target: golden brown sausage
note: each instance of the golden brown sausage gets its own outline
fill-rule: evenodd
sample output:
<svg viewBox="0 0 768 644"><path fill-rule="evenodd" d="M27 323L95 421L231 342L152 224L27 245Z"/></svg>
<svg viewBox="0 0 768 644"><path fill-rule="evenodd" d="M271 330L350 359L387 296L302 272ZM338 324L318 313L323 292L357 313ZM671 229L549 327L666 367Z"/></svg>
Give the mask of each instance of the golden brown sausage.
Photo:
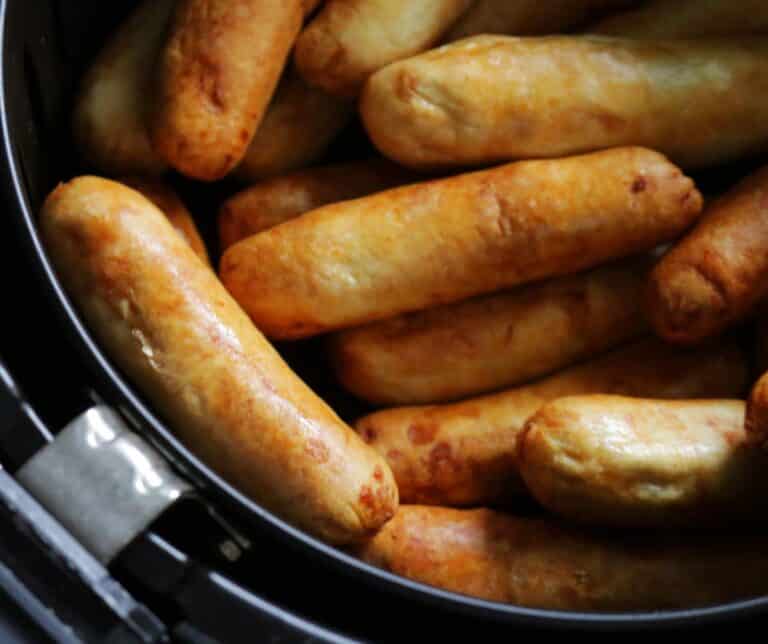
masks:
<svg viewBox="0 0 768 644"><path fill-rule="evenodd" d="M450 405L406 407L382 411L364 417L356 423L356 429L366 441L387 459L394 473L402 502L460 506L475 506L503 502L528 493L518 472L516 446L525 421L547 402L567 395L604 393L671 399L738 397L746 392L748 372L744 355L735 343L730 342L694 351L672 347L650 338L527 386Z"/></svg>
<svg viewBox="0 0 768 644"><path fill-rule="evenodd" d="M358 397L376 404L395 405L445 402L526 382L616 346L647 331L641 304L649 261L644 257L596 269L589 272L400 316L341 332L331 337L329 344L331 363L344 387Z"/></svg>
<svg viewBox="0 0 768 644"><path fill-rule="evenodd" d="M353 104L307 85L293 70L287 72L277 89L274 97L247 151L236 172L241 179L251 182L296 170L309 165L322 155L333 140L350 120L354 110Z"/></svg>
<svg viewBox="0 0 768 644"><path fill-rule="evenodd" d="M768 372L758 380L753 389L748 400L746 420L745 424L749 442L753 445L761 446L768 451Z"/></svg>
<svg viewBox="0 0 768 644"><path fill-rule="evenodd" d="M153 151L146 123L150 115L152 104L151 71L161 50L165 33L174 5L173 0L145 0L124 23L91 65L81 84L73 116L73 131L80 153L87 163L107 174L161 174L166 168L166 163Z"/></svg>
<svg viewBox="0 0 768 644"><path fill-rule="evenodd" d="M768 167L765 167L739 184L728 193L708 207L697 226L665 255L651 273L647 296L648 315L658 334L671 342L694 343L715 335L732 323L745 317L768 291Z"/></svg>
<svg viewBox="0 0 768 644"><path fill-rule="evenodd" d="M303 13L301 0L178 0L168 39L161 57L159 99L151 130L152 142L159 155L178 171L197 179L212 181L223 177L241 161L260 123L280 77L287 57L301 25Z"/></svg>
<svg viewBox="0 0 768 644"><path fill-rule="evenodd" d="M228 289L267 335L280 338L296 338L427 308L554 275L572 273L620 256L638 253L679 235L698 216L702 201L692 182L658 153L640 148L625 148L558 160L520 162L485 171L398 188L355 200L327 206L231 246L221 261L221 276Z"/></svg>
<svg viewBox="0 0 768 644"><path fill-rule="evenodd" d="M737 535L710 537L703 535L678 538L596 535L548 521L520 518L486 510L455 510L435 507L403 506L378 535L357 551L361 558L388 571L428 585L479 598L537 608L577 611L619 611L684 609L761 596L768 591L768 549L764 535L746 536Z"/></svg>
<svg viewBox="0 0 768 644"><path fill-rule="evenodd" d="M725 36L737 34L759 34L768 32L768 4L763 0L652 0L631 11L608 18L593 26L590 32L608 35L645 39L676 38L686 38L708 36Z"/></svg>
<svg viewBox="0 0 768 644"><path fill-rule="evenodd" d="M763 73L768 61L768 40L759 38L709 41L643 41L592 36L524 38L479 35L391 65L370 77L361 98L361 113L371 139L385 155L407 166L423 167L483 164L522 158L552 157L623 145L641 145L656 149L683 167L699 167L735 159L768 149L768 75Z"/></svg>
<svg viewBox="0 0 768 644"><path fill-rule="evenodd" d="M122 183L136 190L152 202L163 212L176 230L181 235L194 251L206 264L210 265L210 260L204 243L189 211L175 192L160 180L135 177L121 179Z"/></svg>
<svg viewBox="0 0 768 644"><path fill-rule="evenodd" d="M754 368L758 374L762 374L768 371L768 300L763 299L756 307L753 333L754 343Z"/></svg>
<svg viewBox="0 0 768 644"><path fill-rule="evenodd" d="M632 0L548 0L544 2L537 0L477 0L471 8L464 14L447 34L446 42L482 34L527 35L554 34L564 32L595 19L607 11L621 9L637 3Z"/></svg>
<svg viewBox="0 0 768 644"><path fill-rule="evenodd" d="M527 422L518 440L518 469L530 492L545 508L559 515L582 523L616 527L652 527L710 525L726 526L735 521L766 521L757 507L768 492L768 452L747 445L744 427L745 403L740 400L671 401L603 395L561 397L541 407Z"/></svg>
<svg viewBox="0 0 768 644"><path fill-rule="evenodd" d="M355 97L369 75L390 63L426 50L438 43L446 31L471 4L471 0L421 0L417 3L410 0L329 0L321 11L302 33L296 44L295 59L300 72L309 83L336 95Z"/></svg>
<svg viewBox="0 0 768 644"><path fill-rule="evenodd" d="M318 7L322 0L303 0L303 4L304 16L308 16Z"/></svg>
<svg viewBox="0 0 768 644"><path fill-rule="evenodd" d="M295 218L304 213L331 203L357 198L405 183L413 179L413 175L385 160L372 160L312 168L260 182L228 199L221 207L218 223L222 250L245 238Z"/></svg>
<svg viewBox="0 0 768 644"><path fill-rule="evenodd" d="M155 206L138 193L119 184L94 177L84 177L58 187L43 205L41 224L48 251L68 290L93 331L113 359L172 424L181 439L210 466L267 508L330 542L348 543L370 535L389 519L397 506L397 490L386 462L365 444L293 373L222 288L213 272L208 270Z"/></svg>

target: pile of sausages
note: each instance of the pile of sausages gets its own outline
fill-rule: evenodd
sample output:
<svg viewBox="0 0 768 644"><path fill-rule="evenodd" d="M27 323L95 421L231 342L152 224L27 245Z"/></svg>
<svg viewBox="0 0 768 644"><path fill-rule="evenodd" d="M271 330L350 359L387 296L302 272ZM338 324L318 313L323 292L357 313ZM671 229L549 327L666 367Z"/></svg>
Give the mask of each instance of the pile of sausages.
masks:
<svg viewBox="0 0 768 644"><path fill-rule="evenodd" d="M82 160L101 176L78 177L54 189L42 208L40 225L51 257L71 297L108 354L202 459L256 501L310 533L400 575L468 595L535 607L603 611L694 607L768 593L768 374L758 381L768 332L768 168L759 169L723 194L704 198L686 172L737 161L748 164L768 152L768 4L762 0L326 0L145 0L112 37L84 76L72 121ZM269 343L322 335L332 376L349 392L379 408L350 427L297 376ZM199 181L249 184L220 205L217 273L185 205L160 177L170 171ZM379 156L341 164L314 166L357 114ZM754 349L743 330L756 318L760 345Z"/></svg>

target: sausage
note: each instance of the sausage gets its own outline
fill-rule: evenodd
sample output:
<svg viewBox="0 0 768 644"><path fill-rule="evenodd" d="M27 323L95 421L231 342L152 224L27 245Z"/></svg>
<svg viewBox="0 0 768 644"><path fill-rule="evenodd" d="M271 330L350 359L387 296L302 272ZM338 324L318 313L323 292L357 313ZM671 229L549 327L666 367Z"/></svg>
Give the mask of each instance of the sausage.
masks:
<svg viewBox="0 0 768 644"><path fill-rule="evenodd" d="M544 507L561 516L583 523L615 527L656 528L675 526L728 525L733 522L765 519L756 507L768 492L768 454L747 444L744 427L745 403L741 400L669 401L602 395L564 397L544 405L528 420L518 440L518 469L529 490Z"/></svg>
<svg viewBox="0 0 768 644"><path fill-rule="evenodd" d="M768 32L768 7L764 0L652 0L631 11L607 18L592 27L590 32L614 36L647 39L668 38L672 39L715 36L726 36L740 34L763 34Z"/></svg>
<svg viewBox="0 0 768 644"><path fill-rule="evenodd" d="M310 15L320 4L323 0L303 0L303 9L305 17Z"/></svg>
<svg viewBox="0 0 768 644"><path fill-rule="evenodd" d="M764 535L693 535L684 539L676 538L598 535L550 521L509 516L486 509L466 510L402 505L397 514L373 539L354 551L362 560L417 582L483 599L545 609L576 611L617 611L689 609L760 596L768 592L768 553Z"/></svg>
<svg viewBox="0 0 768 644"><path fill-rule="evenodd" d="M444 402L524 383L611 348L640 335L647 330L640 302L650 262L644 257L543 283L400 316L334 334L328 343L331 363L342 385L355 395L374 404L395 405Z"/></svg>
<svg viewBox="0 0 768 644"><path fill-rule="evenodd" d="M416 2L409 0L328 0L320 12L301 34L296 43L295 60L300 72L309 83L333 94L352 98L356 96L369 75L390 63L426 50L436 45L455 21L470 5L473 0L423 0Z"/></svg>
<svg viewBox="0 0 768 644"><path fill-rule="evenodd" d="M210 266L210 259L205 245L189 211L175 192L160 180L143 177L129 177L121 179L121 182L139 192L163 212L173 226L203 262Z"/></svg>
<svg viewBox="0 0 768 644"><path fill-rule="evenodd" d="M768 165L746 179L706 209L698 225L664 256L651 273L647 290L647 310L650 321L658 334L670 342L695 343L715 335L732 323L744 318L768 292Z"/></svg>
<svg viewBox="0 0 768 644"><path fill-rule="evenodd" d="M538 0L477 0L474 4L458 21L447 34L446 42L483 34L526 35L553 34L568 31L591 20L607 11L625 8L637 3L633 0L549 0L543 3Z"/></svg>
<svg viewBox="0 0 768 644"><path fill-rule="evenodd" d="M473 506L502 503L529 495L518 472L516 445L526 420L547 402L568 395L600 393L659 398L702 398L742 396L747 388L748 370L743 352L732 342L704 347L696 351L668 346L655 339L646 339L556 374L533 384L453 404L396 408L371 414L358 420L354 426L363 439L387 459L394 473L402 502L457 506Z"/></svg>
<svg viewBox="0 0 768 644"><path fill-rule="evenodd" d="M208 270L155 206L129 187L94 177L82 177L58 187L47 199L41 213L42 232L51 258L68 291L93 332L114 361L172 425L182 441L217 472L268 509L331 543L348 543L370 535L392 516L397 504L397 490L386 462L365 444L290 369L226 293L213 272Z"/></svg>
<svg viewBox="0 0 768 644"><path fill-rule="evenodd" d="M754 348L754 368L759 375L768 371L768 300L764 299L756 307L753 332Z"/></svg>
<svg viewBox="0 0 768 644"><path fill-rule="evenodd" d="M371 160L312 168L262 181L244 190L227 200L221 207L218 220L221 245L223 250L245 238L295 218L309 211L331 203L357 198L408 182L413 175L385 160Z"/></svg>
<svg viewBox="0 0 768 644"><path fill-rule="evenodd" d="M656 149L686 169L722 163L768 149L768 77L763 73L768 61L768 41L759 38L709 41L641 41L592 36L521 38L479 35L393 64L371 76L361 96L361 115L371 139L383 154L406 166L427 168L488 163L524 158L554 157L623 145L640 145Z"/></svg>
<svg viewBox="0 0 768 644"><path fill-rule="evenodd" d="M166 165L152 148L146 123L149 118L152 107L150 99L152 78L150 73L163 45L163 39L174 5L173 0L144 0L118 30L92 64L83 79L77 96L73 116L73 134L81 156L87 163L102 172L110 175L135 174L159 175L165 171Z"/></svg>
<svg viewBox="0 0 768 644"><path fill-rule="evenodd" d="M287 57L301 26L303 13L301 0L178 0L167 41L161 56L158 104L151 122L152 142L158 154L177 170L196 179L211 181L221 178L237 166L245 154L275 90Z"/></svg>
<svg viewBox="0 0 768 644"><path fill-rule="evenodd" d="M229 247L221 261L220 274L226 286L263 332L274 338L297 338L427 308L551 276L576 272L614 258L644 251L683 232L700 212L702 198L691 181L657 152L631 147L558 160L530 161L390 190L356 200L326 206Z"/></svg>
<svg viewBox="0 0 768 644"><path fill-rule="evenodd" d="M755 383L748 399L745 425L749 443L755 445L761 445L768 451L768 300L762 300L756 307L754 330L754 352L753 367L758 374L762 374Z"/></svg>
<svg viewBox="0 0 768 644"><path fill-rule="evenodd" d="M750 444L761 446L768 451L768 372L765 372L759 379L752 389L748 402L745 426Z"/></svg>
<svg viewBox="0 0 768 644"><path fill-rule="evenodd" d="M293 171L309 165L320 157L334 139L350 120L354 110L353 104L309 86L293 71L288 71L280 84L262 122L236 172L240 179L251 182Z"/></svg>

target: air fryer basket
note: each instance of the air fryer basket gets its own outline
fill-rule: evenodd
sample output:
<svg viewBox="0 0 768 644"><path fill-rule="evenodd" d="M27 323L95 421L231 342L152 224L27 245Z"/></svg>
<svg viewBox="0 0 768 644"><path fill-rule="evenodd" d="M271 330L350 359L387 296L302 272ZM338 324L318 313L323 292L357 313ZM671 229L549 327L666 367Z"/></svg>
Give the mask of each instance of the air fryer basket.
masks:
<svg viewBox="0 0 768 644"><path fill-rule="evenodd" d="M469 598L415 583L369 566L297 530L239 493L206 467L185 448L97 346L65 294L47 258L36 228L35 215L44 197L57 181L68 178L80 171L69 138L69 111L74 83L84 63L92 56L106 35L136 2L125 0L108 3L91 0L0 0L0 49L2 57L0 89L2 140L2 171L7 190L6 215L17 220L20 241L28 252L27 272L36 275L59 314L58 321L88 367L101 395L110 403L185 476L196 484L207 498L250 530L279 536L283 543L310 554L320 564L328 566L407 599L472 617L517 624L615 629L621 627L638 628L695 623L764 614L768 617L768 597L687 611L615 614L573 613L527 609Z"/></svg>

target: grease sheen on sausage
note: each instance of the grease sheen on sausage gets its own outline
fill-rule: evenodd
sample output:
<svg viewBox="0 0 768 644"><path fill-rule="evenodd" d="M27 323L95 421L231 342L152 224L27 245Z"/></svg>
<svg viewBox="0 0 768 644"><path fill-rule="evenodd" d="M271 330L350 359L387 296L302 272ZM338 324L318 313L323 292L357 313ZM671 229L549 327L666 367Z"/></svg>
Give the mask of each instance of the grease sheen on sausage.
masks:
<svg viewBox="0 0 768 644"><path fill-rule="evenodd" d="M624 148L564 159L522 162L441 180L415 184L324 207L233 245L225 252L221 264L221 279L263 332L276 338L297 338L448 303L551 276L576 272L618 257L638 253L677 236L691 224L701 209L701 197L690 180L658 153L640 148Z"/></svg>
<svg viewBox="0 0 768 644"><path fill-rule="evenodd" d="M158 154L177 170L196 179L211 181L221 178L237 166L245 154L275 90L290 50L302 24L303 10L301 0L178 0L167 41L160 60L159 99L151 125L152 142Z"/></svg>
<svg viewBox="0 0 768 644"><path fill-rule="evenodd" d="M168 167L152 148L147 125L152 109L152 70L163 45L163 39L174 5L173 0L145 0L119 28L91 65L83 79L76 100L73 118L74 137L83 158L101 172L113 175L126 174L161 174Z"/></svg>
<svg viewBox="0 0 768 644"><path fill-rule="evenodd" d="M721 163L768 150L768 77L763 73L768 61L768 40L759 38L683 41L643 41L595 36L528 37L476 36L390 65L369 78L361 97L361 115L372 141L385 155L402 164L415 167L463 166L527 158L554 157L623 145L640 145L656 149L686 169Z"/></svg>
<svg viewBox="0 0 768 644"><path fill-rule="evenodd" d="M218 220L221 245L225 249L243 239L300 216L304 213L331 203L357 198L412 181L413 175L388 161L372 160L316 167L261 181L229 198L221 207Z"/></svg>
<svg viewBox="0 0 768 644"><path fill-rule="evenodd" d="M466 506L503 503L513 498L528 495L518 470L517 443L525 422L546 403L563 396L599 393L670 399L683 398L718 398L742 396L747 388L748 370L744 354L734 342L702 347L695 351L673 347L654 339L648 339L627 346L529 385L448 405L402 407L373 413L358 420L354 427L366 441L387 459L395 476L403 503Z"/></svg>
<svg viewBox="0 0 768 644"><path fill-rule="evenodd" d="M768 165L747 178L718 200L708 206L697 226L665 255L651 273L647 295L647 314L658 334L671 342L694 343L715 335L732 323L745 317L768 292Z"/></svg>
<svg viewBox="0 0 768 644"><path fill-rule="evenodd" d="M392 62L426 50L437 44L446 31L470 4L472 0L421 0L417 3L410 0L328 0L320 12L301 34L296 44L295 59L300 72L309 83L336 95L355 97L370 74Z"/></svg>
<svg viewBox="0 0 768 644"><path fill-rule="evenodd" d="M604 526L661 528L669 526L727 526L734 522L765 521L765 500L768 495L768 453L747 445L744 427L745 403L741 400L668 401L603 395L563 397L544 405L530 418L518 440L518 468L529 490L543 506L561 516L584 523Z"/></svg>
<svg viewBox="0 0 768 644"><path fill-rule="evenodd" d="M376 404L395 405L444 402L520 384L611 348L640 335L647 329L641 306L643 288L650 263L647 258L636 258L580 274L397 317L341 332L330 338L329 347L331 363L344 387L359 397Z"/></svg>
<svg viewBox="0 0 768 644"><path fill-rule="evenodd" d="M332 543L349 543L373 533L391 517L397 505L397 490L386 462L368 447L294 374L233 301L216 279L152 203L130 188L98 178L82 177L60 186L46 199L40 221L47 249L62 280L97 338L134 383L173 425L180 439L212 468L257 501L293 523Z"/></svg>
<svg viewBox="0 0 768 644"><path fill-rule="evenodd" d="M768 32L768 4L762 0L652 0L644 3L636 9L607 18L590 29L592 33L644 39L665 38L683 38L721 36L728 36L738 34L763 34Z"/></svg>
<svg viewBox="0 0 768 644"><path fill-rule="evenodd" d="M549 521L514 517L484 509L466 510L403 505L392 521L357 553L363 560L406 578L450 591L479 598L537 608L577 611L618 611L687 609L760 596L768 592L768 550L764 535L693 535L678 539L594 534Z"/></svg>

